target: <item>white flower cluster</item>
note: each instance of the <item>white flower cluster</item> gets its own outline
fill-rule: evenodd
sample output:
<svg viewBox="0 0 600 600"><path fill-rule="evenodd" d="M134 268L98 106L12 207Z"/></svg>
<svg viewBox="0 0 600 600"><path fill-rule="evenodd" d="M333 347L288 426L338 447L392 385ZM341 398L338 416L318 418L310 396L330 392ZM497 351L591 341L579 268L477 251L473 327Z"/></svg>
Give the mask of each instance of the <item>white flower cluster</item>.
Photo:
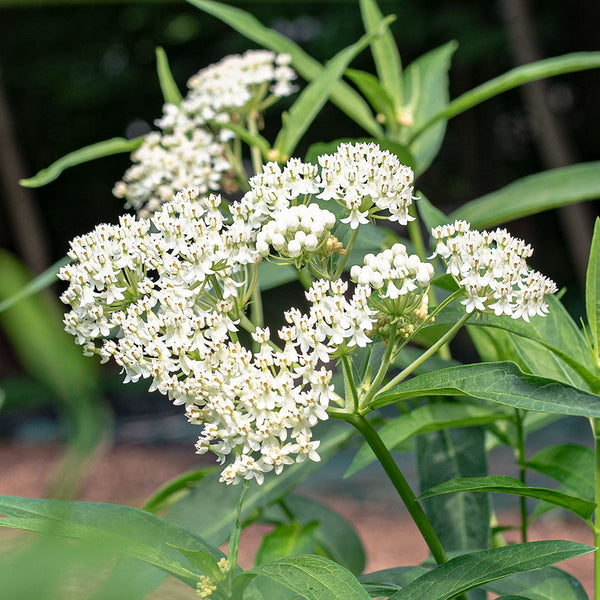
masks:
<svg viewBox="0 0 600 600"><path fill-rule="evenodd" d="M467 312L493 310L496 315L504 314L515 318L522 318L528 322L530 317L537 315L544 316L549 311L545 299L547 295L555 293L558 289L553 281L528 267L526 261L533 253L531 246L512 236L503 228L491 232L471 230L470 224L463 221L455 221L455 223L434 228L431 233L437 243L434 255L442 256L447 266L447 272L453 275L468 295L463 302Z"/></svg>
<svg viewBox="0 0 600 600"><path fill-rule="evenodd" d="M278 54L265 50L250 50L241 55L232 55L200 71L188 81L189 93L182 103L184 110L205 122L211 120L228 121L231 114L248 106L253 107L264 100L267 90L277 97L286 97L297 90L293 83L296 78L296 72L290 67L291 57L286 54Z"/></svg>
<svg viewBox="0 0 600 600"><path fill-rule="evenodd" d="M284 466L308 459L319 460L318 441L312 440L312 427L327 417L327 407L336 397L326 365L346 347L365 346L373 323L367 301L370 288L358 285L349 301L345 297L347 283L319 281L306 293L311 306L307 316L293 308L284 315L288 324L279 331L282 350L271 341L268 329L256 331L252 336L261 349L254 353L243 347L237 339L238 319L248 303L256 279L248 273L261 261L255 247L255 232L239 215L239 205L232 205L233 220L226 223L220 209L220 196L198 197L198 190L189 189L146 220L124 215L117 225L99 225L95 230L72 241L69 255L73 262L63 268L58 276L70 284L60 299L72 306L64 325L88 355L98 354L104 362L112 358L124 369L125 381L151 380L150 390L158 390L176 404L185 406L188 420L203 427L197 445L198 453L214 452L222 464L230 454L234 460L222 470L221 480L229 484L252 478L261 483L266 472L280 473Z"/></svg>
<svg viewBox="0 0 600 600"><path fill-rule="evenodd" d="M413 218L407 213L414 198L413 189L414 174L411 168L401 164L396 156L372 143L357 143L355 144L341 144L335 154L320 156L318 160L321 167L322 191L318 197L325 200L333 199L349 210L351 214L341 222L349 223L353 230L361 224L367 223L370 217L379 211L389 211L389 219L404 225Z"/></svg>
<svg viewBox="0 0 600 600"><path fill-rule="evenodd" d="M212 130L210 122L225 124L234 120L238 123L240 110L263 110L263 103L268 103L267 92L271 92L273 98L291 94L295 89L291 83L297 75L289 65L289 55L277 55L268 51L251 50L242 55L233 55L198 72L187 82L190 90L179 106L165 103L163 116L154 123L161 129L147 135L142 144L132 155L133 165L113 189L115 197L126 199L125 207L135 209L140 216L147 217L152 214L165 202L170 201L175 193L190 186L198 188L202 194L221 189L225 178L232 168L227 159L224 144L236 136L228 129Z"/></svg>

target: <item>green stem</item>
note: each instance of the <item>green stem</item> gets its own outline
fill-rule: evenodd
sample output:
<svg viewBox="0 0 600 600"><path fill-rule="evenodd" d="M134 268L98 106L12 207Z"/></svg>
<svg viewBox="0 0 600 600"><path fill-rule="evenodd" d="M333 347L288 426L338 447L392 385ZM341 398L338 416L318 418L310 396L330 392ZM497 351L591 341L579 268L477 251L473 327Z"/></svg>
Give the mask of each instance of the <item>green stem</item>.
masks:
<svg viewBox="0 0 600 600"><path fill-rule="evenodd" d="M342 361L344 373L344 381L347 389L345 395L347 399L348 395L348 390L352 398L353 406L352 410L354 412L358 410L359 401L358 398L358 394L352 371L352 367L348 359L348 355L342 355Z"/></svg>
<svg viewBox="0 0 600 600"><path fill-rule="evenodd" d="M401 498L428 546L437 564L441 564L447 561L447 557L438 537L425 513L401 471L375 429L365 415L346 415L346 420L353 424L366 441L378 459L391 482Z"/></svg>
<svg viewBox="0 0 600 600"><path fill-rule="evenodd" d="M259 148L253 145L250 148L252 164L253 165L254 173L257 174L262 171L262 156ZM252 134L258 134L258 124L256 116L253 114L248 117L248 131Z"/></svg>
<svg viewBox="0 0 600 600"><path fill-rule="evenodd" d="M517 432L517 446L515 450L517 463L519 466L519 480L526 486L526 468L524 464L526 459L525 454L525 440L523 422L524 416L524 412L515 408L515 421ZM527 505L525 496L520 496L520 503L521 531L522 543L527 542L528 534Z"/></svg>
<svg viewBox="0 0 600 600"><path fill-rule="evenodd" d="M239 323L242 328L246 331L250 333L255 333L257 326L244 314L239 315ZM277 344L271 340L269 340L268 343L274 350L279 351L281 350Z"/></svg>
<svg viewBox="0 0 600 600"><path fill-rule="evenodd" d="M252 301L250 307L250 319L254 326L262 328L264 325L264 320L261 291L258 284L254 286L252 294ZM258 352L260 348L260 344L256 342L253 342L253 351Z"/></svg>
<svg viewBox="0 0 600 600"><path fill-rule="evenodd" d="M233 529L230 536L228 548L228 559L230 566L229 571L231 579L235 575L238 553L240 537L242 528L241 523L241 516L243 503L249 487L249 480L245 480L242 484L242 490L236 513L236 517Z"/></svg>
<svg viewBox="0 0 600 600"><path fill-rule="evenodd" d="M424 362L433 355L443 346L451 340L458 331L466 322L470 317L472 313L465 313L458 322L453 325L445 334L419 357L409 365L400 373L384 386L379 393L383 393L397 385L402 381Z"/></svg>
<svg viewBox="0 0 600 600"><path fill-rule="evenodd" d="M341 259L336 269L332 280L337 280L341 275L343 271L345 265L349 257L349 255L358 235L359 230L360 226L353 230L351 237L346 248L345 254L343 254Z"/></svg>
<svg viewBox="0 0 600 600"><path fill-rule="evenodd" d="M368 407L369 403L376 394L388 371L393 358L393 354L396 338L397 323L396 323L388 340L386 351L378 371L365 396L362 400L360 408Z"/></svg>
<svg viewBox="0 0 600 600"><path fill-rule="evenodd" d="M600 600L600 425L598 419L592 419L592 424L594 436L595 456L595 481L594 483L596 508L594 515L594 544L596 548L594 555L594 596L595 600Z"/></svg>

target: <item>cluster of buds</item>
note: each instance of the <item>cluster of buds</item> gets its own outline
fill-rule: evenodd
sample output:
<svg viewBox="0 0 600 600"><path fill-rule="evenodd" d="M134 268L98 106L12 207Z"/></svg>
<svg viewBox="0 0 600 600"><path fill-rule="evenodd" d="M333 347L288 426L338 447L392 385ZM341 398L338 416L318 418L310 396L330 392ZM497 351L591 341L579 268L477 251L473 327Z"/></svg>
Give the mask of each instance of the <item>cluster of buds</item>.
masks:
<svg viewBox="0 0 600 600"><path fill-rule="evenodd" d="M533 253L531 246L512 236L504 229L498 229L492 232L471 230L470 224L463 221L455 221L455 223L434 228L431 235L437 240L435 254L443 258L447 266L447 273L452 274L466 293L466 298L462 301L468 313L475 311L492 311L497 315L508 315L515 319L522 318L528 322L530 317L537 315L544 316L547 312L546 296L557 292L555 282L528 267L526 261Z"/></svg>

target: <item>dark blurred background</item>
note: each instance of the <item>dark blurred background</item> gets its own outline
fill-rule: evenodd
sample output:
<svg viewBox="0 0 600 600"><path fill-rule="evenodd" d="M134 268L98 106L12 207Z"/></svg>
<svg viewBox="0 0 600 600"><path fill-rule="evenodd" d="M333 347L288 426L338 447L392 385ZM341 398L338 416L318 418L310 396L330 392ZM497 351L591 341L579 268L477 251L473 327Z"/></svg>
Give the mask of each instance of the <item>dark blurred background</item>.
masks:
<svg viewBox="0 0 600 600"><path fill-rule="evenodd" d="M228 27L184 2L54 3L0 0L0 235L0 245L21 257L36 274L64 255L71 237L88 231L101 221L113 221L124 210L110 190L131 163L127 154L110 157L70 169L46 187L28 191L15 185L19 178L31 176L65 154L86 145L115 136L133 137L150 130L161 113L162 99L155 70L155 46L164 46L181 91L193 73L228 54L241 52L255 46ZM512 90L451 120L441 153L417 186L444 212L524 176L562 164L598 160L600 71L594 70L550 79L535 91ZM600 3L589 0L500 1L462 0L380 0L381 12L399 17L392 25L405 65L425 52L454 38L459 44L450 73L451 99L524 61L578 51L600 50L597 29L600 18ZM357 0L247 2L234 2L304 47L306 51L322 62L358 38L363 31ZM563 212L554 211L512 223L509 229L537 247L533 265L569 289L564 301L577 319L583 314L581 270L585 267L585 234L597 212L598 204L588 203L574 222L579 235L567 234ZM305 150L311 142L364 134L333 106L327 106L299 150ZM20 368L6 340L0 340L0 378L17 374ZM280 123L276 109L267 120L266 137L272 140ZM372 71L370 54L365 51L351 66ZM558 137L549 141L545 135L550 127ZM581 237L584 250L571 249Z"/></svg>

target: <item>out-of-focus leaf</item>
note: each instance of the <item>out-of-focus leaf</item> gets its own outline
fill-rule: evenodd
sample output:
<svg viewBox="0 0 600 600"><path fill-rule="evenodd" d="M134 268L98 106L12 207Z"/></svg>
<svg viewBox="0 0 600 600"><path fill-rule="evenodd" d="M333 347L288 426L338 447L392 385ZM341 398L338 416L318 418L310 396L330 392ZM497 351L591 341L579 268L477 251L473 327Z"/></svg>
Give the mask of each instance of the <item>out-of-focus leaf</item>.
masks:
<svg viewBox="0 0 600 600"><path fill-rule="evenodd" d="M590 162L577 164L537 173L516 181L496 191L467 203L452 213L449 218L451 222L459 218L470 222L473 227L482 228L495 226L515 219L571 204L600 198L600 162Z"/></svg>
<svg viewBox="0 0 600 600"><path fill-rule="evenodd" d="M156 47L157 72L164 102L178 106L181 104L182 97L177 85L172 75L166 53L162 47Z"/></svg>
<svg viewBox="0 0 600 600"><path fill-rule="evenodd" d="M38 172L35 176L25 179L19 181L22 186L32 188L41 187L53 181L66 169L83 163L92 161L103 157L121 153L132 152L138 148L142 143L145 136L140 136L132 139L118 138L113 138L87 146L66 155L53 163L48 167Z"/></svg>
<svg viewBox="0 0 600 600"><path fill-rule="evenodd" d="M385 123L389 123L397 126L394 105L390 97L377 78L370 73L364 71L353 69L347 69L345 75L354 83L369 102L376 112L385 118Z"/></svg>
<svg viewBox="0 0 600 600"><path fill-rule="evenodd" d="M594 357L597 366L600 368L600 218L597 218L595 223L594 232L590 253L586 281L586 312L589 325Z"/></svg>

